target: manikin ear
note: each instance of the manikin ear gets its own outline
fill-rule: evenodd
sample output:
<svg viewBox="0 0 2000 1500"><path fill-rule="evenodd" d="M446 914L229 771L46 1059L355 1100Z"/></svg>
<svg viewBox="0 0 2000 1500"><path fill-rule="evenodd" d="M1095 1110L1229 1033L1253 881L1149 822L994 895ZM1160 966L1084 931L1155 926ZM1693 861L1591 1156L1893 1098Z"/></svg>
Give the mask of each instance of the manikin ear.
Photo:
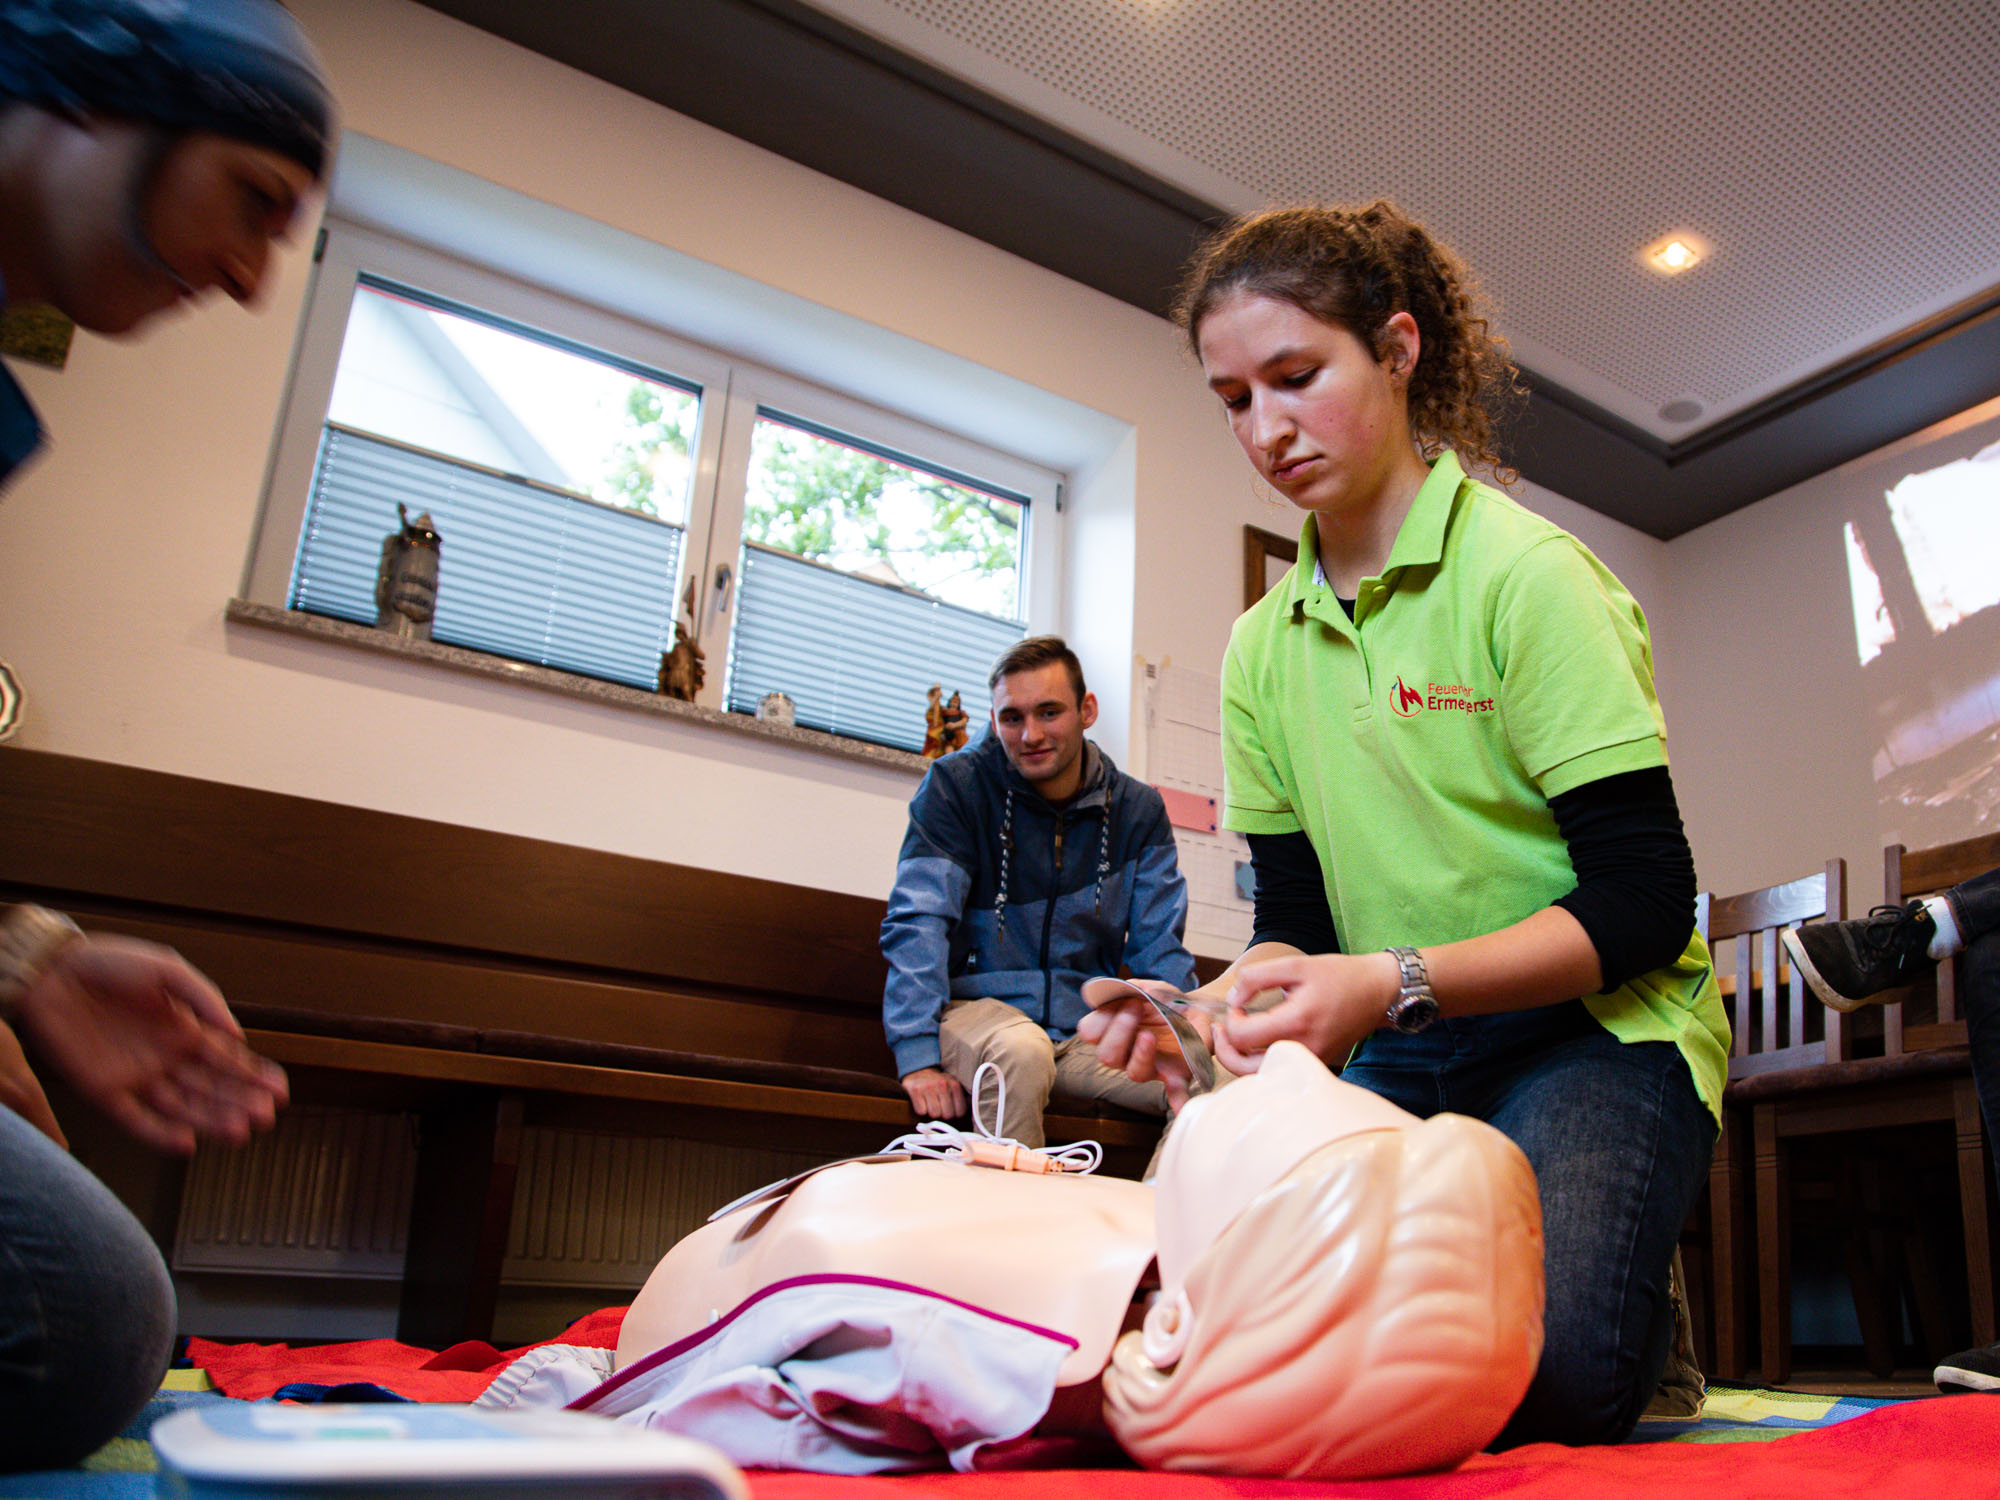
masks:
<svg viewBox="0 0 2000 1500"><path fill-rule="evenodd" d="M1166 1371L1176 1367L1185 1350L1192 1330L1193 1311L1184 1287L1177 1287L1157 1294L1147 1312L1142 1327L1142 1352L1155 1369Z"/></svg>
<svg viewBox="0 0 2000 1500"><path fill-rule="evenodd" d="M1079 706L1081 726L1086 729L1093 726L1098 716L1098 704L1094 694L1086 691Z"/></svg>
<svg viewBox="0 0 2000 1500"><path fill-rule="evenodd" d="M1413 316L1408 311L1399 311L1386 320L1375 336L1378 360L1393 380L1401 385L1407 385L1416 367L1421 351L1421 335Z"/></svg>

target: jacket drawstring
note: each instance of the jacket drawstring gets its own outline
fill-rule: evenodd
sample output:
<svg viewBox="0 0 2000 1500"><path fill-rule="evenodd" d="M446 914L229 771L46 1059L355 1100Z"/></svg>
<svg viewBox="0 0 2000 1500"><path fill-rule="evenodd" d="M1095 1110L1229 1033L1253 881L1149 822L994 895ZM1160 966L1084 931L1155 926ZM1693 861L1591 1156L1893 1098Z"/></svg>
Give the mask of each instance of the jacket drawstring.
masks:
<svg viewBox="0 0 2000 1500"><path fill-rule="evenodd" d="M1110 812L1108 797L1105 807L1099 819L1098 856L1093 893L1093 917L1101 917L1101 899L1102 885L1109 868L1108 827Z"/></svg>
<svg viewBox="0 0 2000 1500"><path fill-rule="evenodd" d="M995 906L997 928L996 939L1004 937L1010 865L1013 844L1012 829L1014 794L1012 787L1007 787L1004 809L998 885Z"/></svg>

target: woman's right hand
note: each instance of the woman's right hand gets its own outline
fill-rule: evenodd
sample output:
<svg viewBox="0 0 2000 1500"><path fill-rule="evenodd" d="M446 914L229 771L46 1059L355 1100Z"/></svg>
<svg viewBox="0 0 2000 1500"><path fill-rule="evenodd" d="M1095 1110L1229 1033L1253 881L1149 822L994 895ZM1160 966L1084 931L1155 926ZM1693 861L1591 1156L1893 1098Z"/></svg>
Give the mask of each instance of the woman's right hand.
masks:
<svg viewBox="0 0 2000 1500"><path fill-rule="evenodd" d="M1217 1055L1232 1072L1255 1071L1268 1048L1279 1040L1296 1040L1332 1066L1338 1066L1357 1044L1383 1023L1399 988L1400 970L1391 954L1375 953L1362 955L1328 954L1309 956L1298 954L1239 964L1227 998L1233 1024L1218 1041ZM1255 997L1257 1014L1245 1014Z"/></svg>

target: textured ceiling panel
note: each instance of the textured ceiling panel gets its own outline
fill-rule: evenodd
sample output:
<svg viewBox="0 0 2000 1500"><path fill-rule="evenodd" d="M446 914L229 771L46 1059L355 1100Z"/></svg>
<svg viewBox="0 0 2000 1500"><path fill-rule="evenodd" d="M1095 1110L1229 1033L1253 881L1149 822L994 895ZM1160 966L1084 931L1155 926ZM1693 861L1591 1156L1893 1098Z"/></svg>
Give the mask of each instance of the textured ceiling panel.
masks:
<svg viewBox="0 0 2000 1500"><path fill-rule="evenodd" d="M1275 199L1396 197L1477 266L1524 363L1661 439L1680 440L2000 285L2000 2L1851 3L1588 4L1522 0L813 0L821 8L1181 184L1244 207ZM1711 242L1713 257L1679 278L1660 278L1637 261L1642 245L1687 229ZM1692 399L1702 410L1695 420L1668 420L1660 407Z"/></svg>

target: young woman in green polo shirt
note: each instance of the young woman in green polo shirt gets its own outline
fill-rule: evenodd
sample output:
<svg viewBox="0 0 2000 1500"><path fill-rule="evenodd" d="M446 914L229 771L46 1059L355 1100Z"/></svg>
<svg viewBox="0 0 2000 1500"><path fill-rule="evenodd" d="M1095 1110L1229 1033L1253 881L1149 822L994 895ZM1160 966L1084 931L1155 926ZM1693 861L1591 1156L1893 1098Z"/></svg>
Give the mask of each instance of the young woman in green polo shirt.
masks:
<svg viewBox="0 0 2000 1500"><path fill-rule="evenodd" d="M1248 1071L1275 1040L1295 1038L1418 1116L1448 1110L1487 1119L1520 1144L1535 1167L1543 1198L1547 1295L1545 1354L1531 1390L1500 1441L1614 1442L1629 1434L1664 1368L1673 1331L1667 1272L1679 1231L1703 1182L1715 1135L1729 1036L1705 949L1693 930L1694 867L1674 801L1643 613L1622 586L1576 539L1466 475L1462 463L1499 471L1491 403L1511 392L1514 372L1454 258L1393 206L1289 208L1252 216L1223 230L1189 268L1178 315L1233 432L1257 472L1305 513L1297 567L1234 627L1223 675L1226 825L1248 834L1258 884L1252 945L1212 992L1234 1008L1212 1042L1225 1065ZM1104 1062L1152 1077L1156 1036L1133 1008L1089 1017ZM1251 995L1276 991L1283 999L1254 1015L1241 1009Z"/></svg>

